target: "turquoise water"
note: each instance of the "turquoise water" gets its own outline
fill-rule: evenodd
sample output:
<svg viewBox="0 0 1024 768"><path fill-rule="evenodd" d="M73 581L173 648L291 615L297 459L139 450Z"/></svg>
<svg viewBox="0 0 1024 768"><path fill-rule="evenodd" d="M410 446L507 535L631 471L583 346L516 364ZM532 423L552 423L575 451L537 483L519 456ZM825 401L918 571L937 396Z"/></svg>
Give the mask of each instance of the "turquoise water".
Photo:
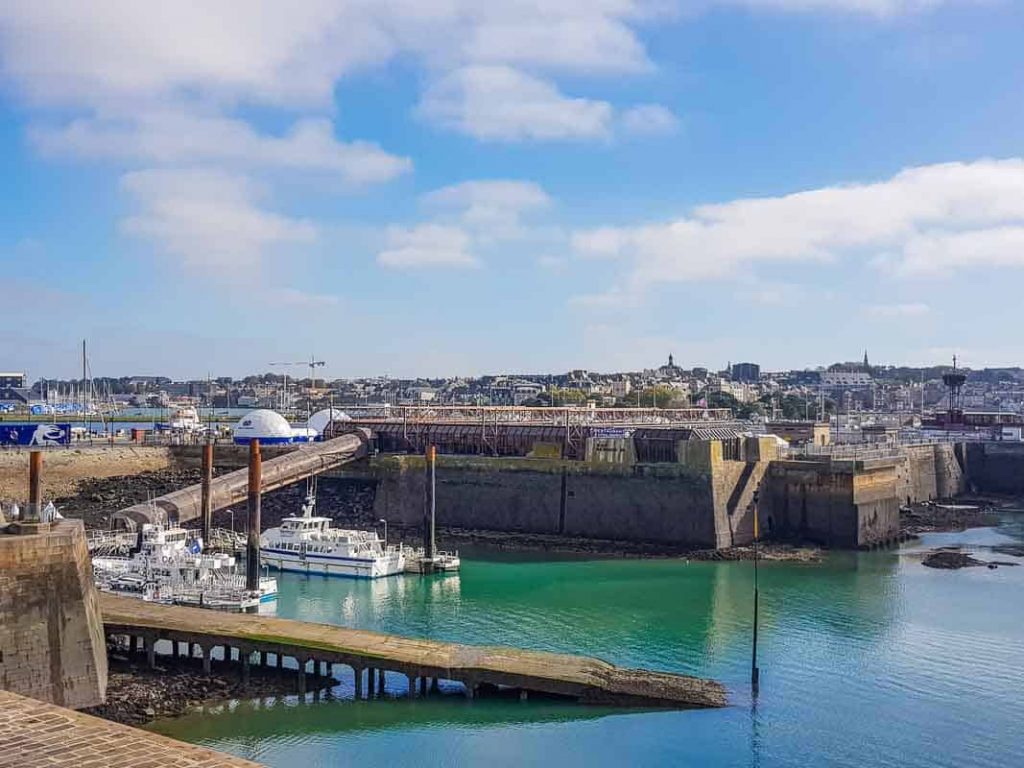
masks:
<svg viewBox="0 0 1024 768"><path fill-rule="evenodd" d="M546 702L466 701L457 696L405 701L406 678L388 678L389 700L351 701L352 679L347 677L328 700L243 702L153 725L155 730L274 766L518 766L540 764L566 766L683 765L708 766L1024 766L1024 567L938 571L920 565L920 549L959 542L978 550L982 559L1023 560L989 552L987 545L1024 539L1024 515L999 528L933 535L899 552L833 553L823 564L761 564L761 692L755 704L749 690L752 584L752 564L468 557L459 576L390 579L373 583L284 575L277 615L463 642L492 643L589 654L620 664L684 672L717 678L729 688L731 707L716 711L621 711Z"/></svg>

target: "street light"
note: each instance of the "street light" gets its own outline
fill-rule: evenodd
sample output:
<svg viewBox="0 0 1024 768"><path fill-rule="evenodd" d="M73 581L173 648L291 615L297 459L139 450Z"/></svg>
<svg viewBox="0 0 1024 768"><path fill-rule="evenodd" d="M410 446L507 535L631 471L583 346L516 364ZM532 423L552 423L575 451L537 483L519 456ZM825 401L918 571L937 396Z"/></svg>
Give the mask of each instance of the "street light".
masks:
<svg viewBox="0 0 1024 768"><path fill-rule="evenodd" d="M234 533L235 528L234 527L234 513L233 509L229 509L227 510L230 516L231 524L230 522L232 534L233 533Z"/></svg>
<svg viewBox="0 0 1024 768"><path fill-rule="evenodd" d="M387 520L382 518L378 522L384 525L384 546L386 550L387 544Z"/></svg>

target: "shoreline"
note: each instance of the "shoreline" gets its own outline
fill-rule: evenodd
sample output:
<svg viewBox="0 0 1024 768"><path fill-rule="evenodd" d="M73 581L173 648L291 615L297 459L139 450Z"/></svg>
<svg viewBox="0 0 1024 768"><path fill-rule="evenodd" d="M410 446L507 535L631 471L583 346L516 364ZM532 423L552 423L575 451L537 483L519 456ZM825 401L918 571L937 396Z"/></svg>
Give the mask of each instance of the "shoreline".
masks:
<svg viewBox="0 0 1024 768"><path fill-rule="evenodd" d="M123 648L109 650L109 673L106 703L83 711L107 720L133 726L145 725L157 719L178 717L193 711L235 700L300 695L294 669L279 670L251 664L249 683L242 683L237 664L213 661L210 676L203 673L201 658L178 658L160 657L156 668L150 670L143 655L137 658L129 656ZM335 678L313 672L306 675L306 692L315 694L339 684Z"/></svg>

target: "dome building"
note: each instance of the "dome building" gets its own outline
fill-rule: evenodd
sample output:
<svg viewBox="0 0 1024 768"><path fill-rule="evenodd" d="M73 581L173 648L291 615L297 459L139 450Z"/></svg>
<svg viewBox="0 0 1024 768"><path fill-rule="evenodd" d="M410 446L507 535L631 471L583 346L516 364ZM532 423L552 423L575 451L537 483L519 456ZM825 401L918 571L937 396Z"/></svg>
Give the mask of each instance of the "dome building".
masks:
<svg viewBox="0 0 1024 768"><path fill-rule="evenodd" d="M328 424L332 421L351 421L351 417L339 409L335 408L329 408L318 411L311 416L307 422L307 426L310 430L314 431L317 438L321 437Z"/></svg>
<svg viewBox="0 0 1024 768"><path fill-rule="evenodd" d="M246 445L254 438L258 439L261 444L278 444L295 442L295 435L291 426L282 415L272 410L258 409L248 413L236 424L233 430L233 443Z"/></svg>

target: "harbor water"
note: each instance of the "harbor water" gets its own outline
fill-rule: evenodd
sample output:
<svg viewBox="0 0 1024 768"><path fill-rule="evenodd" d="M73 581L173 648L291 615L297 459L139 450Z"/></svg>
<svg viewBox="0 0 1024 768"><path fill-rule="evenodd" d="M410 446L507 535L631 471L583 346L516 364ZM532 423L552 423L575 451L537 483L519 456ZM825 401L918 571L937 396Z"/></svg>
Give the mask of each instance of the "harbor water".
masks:
<svg viewBox="0 0 1024 768"><path fill-rule="evenodd" d="M279 616L469 643L501 644L593 655L617 663L719 678L730 690L730 707L715 711L627 711L541 701L465 700L455 694L408 701L406 678L389 675L387 700L353 701L350 671L329 698L319 701L294 697L231 704L153 725L154 730L274 766L559 766L688 765L701 766L888 766L980 768L1024 765L1024 566L935 571L921 565L922 550L959 543L985 560L1024 563L1024 559L992 552L990 546L1024 541L1024 513L1008 514L1000 528L931 535L898 551L832 553L820 564L763 563L761 569L761 691L755 702L749 689L753 574L750 562L546 559L507 555L464 557L461 575L392 578L373 582L287 575L280 578Z"/></svg>

